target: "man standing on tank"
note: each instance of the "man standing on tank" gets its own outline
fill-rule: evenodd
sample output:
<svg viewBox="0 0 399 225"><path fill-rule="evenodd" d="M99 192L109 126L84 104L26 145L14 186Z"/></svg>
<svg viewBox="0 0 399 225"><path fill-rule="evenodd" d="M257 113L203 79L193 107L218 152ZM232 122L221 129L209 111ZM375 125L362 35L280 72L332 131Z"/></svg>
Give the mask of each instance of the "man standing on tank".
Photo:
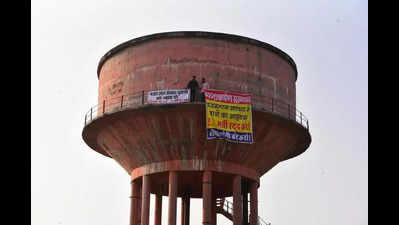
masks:
<svg viewBox="0 0 399 225"><path fill-rule="evenodd" d="M196 76L193 76L193 79L189 81L188 85L187 86L188 89L190 89L190 102L191 102L195 101L196 95L196 91L199 87L199 85L196 79Z"/></svg>

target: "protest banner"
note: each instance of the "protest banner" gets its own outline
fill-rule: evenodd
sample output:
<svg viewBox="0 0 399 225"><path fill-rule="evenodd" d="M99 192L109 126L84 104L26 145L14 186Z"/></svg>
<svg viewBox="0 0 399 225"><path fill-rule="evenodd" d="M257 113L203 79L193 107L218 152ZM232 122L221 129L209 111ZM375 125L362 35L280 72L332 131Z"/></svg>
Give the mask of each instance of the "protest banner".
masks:
<svg viewBox="0 0 399 225"><path fill-rule="evenodd" d="M224 139L231 142L240 143L245 143L249 144L253 143L252 121L251 100L251 94L241 94L224 91L214 90L205 90L206 118L207 140L218 139Z"/></svg>
<svg viewBox="0 0 399 225"><path fill-rule="evenodd" d="M152 91L148 92L147 102L150 104L167 104L176 103L189 102L190 98L190 90L188 89L170 89L166 90L160 90Z"/></svg>

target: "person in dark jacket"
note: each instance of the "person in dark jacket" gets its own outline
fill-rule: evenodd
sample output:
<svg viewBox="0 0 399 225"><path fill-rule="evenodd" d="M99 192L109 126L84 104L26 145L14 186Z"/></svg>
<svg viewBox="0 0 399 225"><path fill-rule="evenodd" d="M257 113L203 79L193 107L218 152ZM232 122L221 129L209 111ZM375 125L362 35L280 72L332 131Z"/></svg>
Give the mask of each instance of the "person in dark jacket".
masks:
<svg viewBox="0 0 399 225"><path fill-rule="evenodd" d="M191 102L195 101L196 93L196 92L199 87L199 85L196 79L196 76L193 76L193 79L189 81L188 85L187 86L188 89L190 89L190 102Z"/></svg>

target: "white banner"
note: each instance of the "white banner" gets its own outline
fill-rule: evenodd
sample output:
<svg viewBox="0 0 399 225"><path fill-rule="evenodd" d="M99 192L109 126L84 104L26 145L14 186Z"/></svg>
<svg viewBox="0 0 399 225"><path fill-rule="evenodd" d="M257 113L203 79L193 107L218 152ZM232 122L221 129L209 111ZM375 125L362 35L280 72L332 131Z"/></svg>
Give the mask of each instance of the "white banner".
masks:
<svg viewBox="0 0 399 225"><path fill-rule="evenodd" d="M163 104L174 103L189 102L190 98L190 90L188 89L169 89L167 90L160 90L152 91L148 92L148 96L147 101L150 104Z"/></svg>

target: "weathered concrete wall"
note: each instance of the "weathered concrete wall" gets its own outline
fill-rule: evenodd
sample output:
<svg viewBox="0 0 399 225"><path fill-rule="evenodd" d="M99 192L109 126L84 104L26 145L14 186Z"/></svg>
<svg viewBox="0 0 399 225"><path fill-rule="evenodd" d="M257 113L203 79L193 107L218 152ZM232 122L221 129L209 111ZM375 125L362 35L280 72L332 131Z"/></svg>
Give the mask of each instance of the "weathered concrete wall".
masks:
<svg viewBox="0 0 399 225"><path fill-rule="evenodd" d="M169 37L158 39L150 40L122 49L107 59L102 66L99 75L99 93L98 100L100 104L105 100L127 94L147 90L179 88L185 88L189 80L196 74L198 82L204 76L212 89L227 90L274 97L295 106L295 84L296 76L294 68L284 58L266 48L246 43L221 39L212 39L205 37Z"/></svg>

